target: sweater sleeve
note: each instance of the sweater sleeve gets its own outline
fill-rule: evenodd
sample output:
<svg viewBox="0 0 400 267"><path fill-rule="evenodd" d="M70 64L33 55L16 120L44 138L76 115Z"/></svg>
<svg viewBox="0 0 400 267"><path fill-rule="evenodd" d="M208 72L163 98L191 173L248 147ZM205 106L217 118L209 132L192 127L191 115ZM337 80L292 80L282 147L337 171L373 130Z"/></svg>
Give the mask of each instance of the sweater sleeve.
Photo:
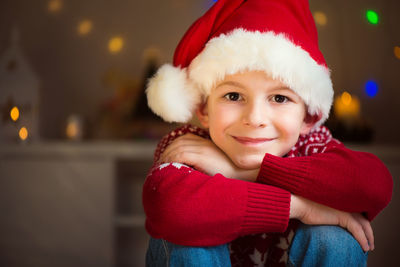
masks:
<svg viewBox="0 0 400 267"><path fill-rule="evenodd" d="M240 236L265 232L283 232L287 227L289 219L290 201L290 193L280 188L262 184L230 179L218 174L214 176L209 176L179 163L167 163L152 169L143 186L143 204L146 215L146 229L152 237L165 239L176 244L192 246L209 246L218 245L230 242Z"/></svg>
<svg viewBox="0 0 400 267"><path fill-rule="evenodd" d="M266 154L263 161L257 180L258 182L275 186L285 189L294 194L299 195L311 200L343 211L350 212L364 213L369 220L373 220L382 209L387 206L391 199L393 185L393 181L391 175L383 163L375 156L369 153L353 151L347 148L342 144L335 144L335 146L333 141L326 146L324 153L317 153L307 156L300 157L282 158Z"/></svg>

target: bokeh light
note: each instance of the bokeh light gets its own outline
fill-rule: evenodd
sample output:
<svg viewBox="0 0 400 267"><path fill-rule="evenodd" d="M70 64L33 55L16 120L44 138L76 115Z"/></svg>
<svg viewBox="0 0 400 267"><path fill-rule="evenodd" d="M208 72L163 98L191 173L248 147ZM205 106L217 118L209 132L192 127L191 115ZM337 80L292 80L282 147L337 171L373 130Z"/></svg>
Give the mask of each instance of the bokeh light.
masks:
<svg viewBox="0 0 400 267"><path fill-rule="evenodd" d="M55 13L59 12L62 8L63 3L62 0L50 0L48 3L48 8L49 12L54 13Z"/></svg>
<svg viewBox="0 0 400 267"><path fill-rule="evenodd" d="M365 91L368 96L372 98L376 96L378 92L379 88L377 83L375 81L371 80L370 80L366 82L365 87Z"/></svg>
<svg viewBox="0 0 400 267"><path fill-rule="evenodd" d="M379 20L379 16L378 15L375 11L371 10L367 10L366 15L366 19L367 17L368 22L375 25L378 24Z"/></svg>
<svg viewBox="0 0 400 267"><path fill-rule="evenodd" d="M327 23L327 17L325 13L320 11L316 11L315 13L314 11L314 19L317 24L321 26L325 26Z"/></svg>
<svg viewBox="0 0 400 267"><path fill-rule="evenodd" d="M340 119L352 119L357 118L361 115L360 114L361 107L359 99L355 96L352 96L351 94L347 92L343 92L340 96L336 97L334 103L334 112L336 117Z"/></svg>
<svg viewBox="0 0 400 267"><path fill-rule="evenodd" d="M113 37L109 42L109 51L113 54L115 54L121 51L124 45L124 40L120 37Z"/></svg>
<svg viewBox="0 0 400 267"><path fill-rule="evenodd" d="M21 140L26 140L28 136L28 131L26 127L22 127L19 131L19 136Z"/></svg>
<svg viewBox="0 0 400 267"><path fill-rule="evenodd" d="M351 104L352 100L352 96L347 92L343 92L345 93L342 93L341 98L341 102L342 100L343 104L347 106Z"/></svg>
<svg viewBox="0 0 400 267"><path fill-rule="evenodd" d="M81 21L78 26L78 33L81 35L87 35L92 30L93 24L91 20L86 19L82 21Z"/></svg>
<svg viewBox="0 0 400 267"><path fill-rule="evenodd" d="M66 131L66 134L69 139L73 139L77 137L78 131L78 127L76 123L71 123L73 122L69 123L68 123Z"/></svg>
<svg viewBox="0 0 400 267"><path fill-rule="evenodd" d="M13 121L17 121L20 115L19 109L16 106L12 108L10 112L10 116Z"/></svg>
<svg viewBox="0 0 400 267"><path fill-rule="evenodd" d="M395 46L394 49L394 53L396 58L400 59L400 47L399 46Z"/></svg>

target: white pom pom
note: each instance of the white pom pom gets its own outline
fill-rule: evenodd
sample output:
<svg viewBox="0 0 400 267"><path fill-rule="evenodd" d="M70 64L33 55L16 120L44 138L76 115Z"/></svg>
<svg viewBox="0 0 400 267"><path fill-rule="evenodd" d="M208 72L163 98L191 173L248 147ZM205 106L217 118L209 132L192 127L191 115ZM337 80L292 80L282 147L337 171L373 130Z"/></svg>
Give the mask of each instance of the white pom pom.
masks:
<svg viewBox="0 0 400 267"><path fill-rule="evenodd" d="M168 122L179 122L184 123L190 120L197 105L200 103L201 97L199 92L187 79L186 69L181 69L165 63L157 72L154 77L150 79L146 91L149 106L153 112L161 117Z"/></svg>

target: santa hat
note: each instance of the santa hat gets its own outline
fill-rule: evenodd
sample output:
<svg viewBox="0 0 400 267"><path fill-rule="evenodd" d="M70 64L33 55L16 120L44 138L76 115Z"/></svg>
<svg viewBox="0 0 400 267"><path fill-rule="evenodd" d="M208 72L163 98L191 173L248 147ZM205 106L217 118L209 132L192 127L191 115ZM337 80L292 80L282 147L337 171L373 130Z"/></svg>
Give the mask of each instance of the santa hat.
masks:
<svg viewBox="0 0 400 267"><path fill-rule="evenodd" d="M318 46L318 36L314 21L307 0L219 0L201 17L186 32L175 51L173 65L167 64L162 66L153 78L149 80L147 91L148 103L153 112L169 122L186 122L190 120L198 104L208 96L212 87L227 75L245 71L264 71L273 78L279 79L300 96L307 106L309 115L317 114L322 116L317 125L321 124L327 119L332 102L333 92L329 69Z"/></svg>

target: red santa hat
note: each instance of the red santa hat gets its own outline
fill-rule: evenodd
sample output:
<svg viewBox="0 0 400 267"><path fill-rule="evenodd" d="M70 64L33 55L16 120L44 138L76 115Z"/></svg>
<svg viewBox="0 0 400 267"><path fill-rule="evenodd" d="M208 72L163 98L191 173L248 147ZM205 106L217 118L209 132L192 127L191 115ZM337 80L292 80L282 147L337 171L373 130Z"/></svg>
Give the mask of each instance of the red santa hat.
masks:
<svg viewBox="0 0 400 267"><path fill-rule="evenodd" d="M321 118L317 124L321 124L328 118L333 96L332 84L326 62L318 46L318 35L312 15L309 8L308 0L219 0L201 17L186 32L176 49L174 56L173 66L169 64L163 65L149 81L147 91L146 89L149 107L166 121L171 122L186 122L190 120L198 104L208 96L212 87L227 75L245 71L264 71L275 79L279 79L300 96L307 106L309 115L319 114Z"/></svg>

